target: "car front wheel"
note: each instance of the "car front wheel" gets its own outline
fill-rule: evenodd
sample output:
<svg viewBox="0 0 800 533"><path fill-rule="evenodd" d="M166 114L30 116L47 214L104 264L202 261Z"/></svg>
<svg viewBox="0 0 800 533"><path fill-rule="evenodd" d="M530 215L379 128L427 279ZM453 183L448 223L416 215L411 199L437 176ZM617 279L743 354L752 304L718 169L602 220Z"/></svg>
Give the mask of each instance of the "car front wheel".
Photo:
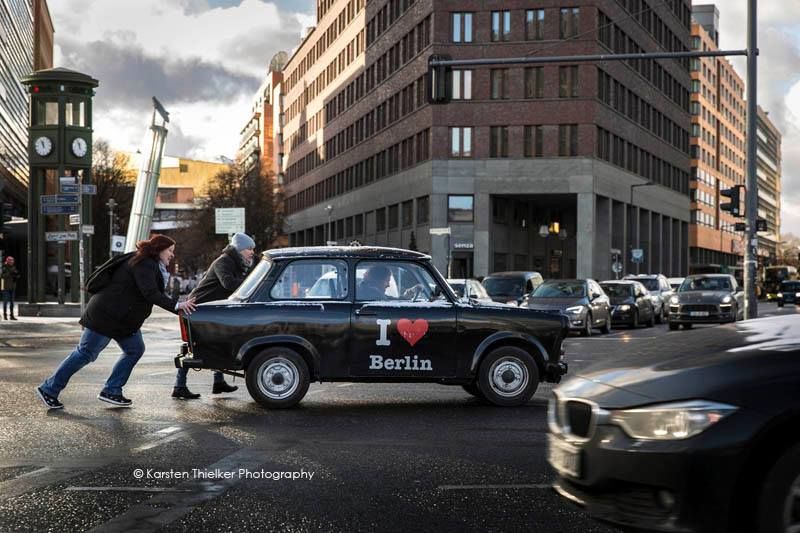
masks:
<svg viewBox="0 0 800 533"><path fill-rule="evenodd" d="M306 394L310 383L309 369L306 363L298 353L291 349L283 347L276 347L266 349L257 355L248 365L246 373L246 382L248 390L253 399L263 406L270 408L289 408L298 404Z"/></svg>
<svg viewBox="0 0 800 533"><path fill-rule="evenodd" d="M770 469L761 488L758 509L758 531L765 532L788 532L800 530L800 444L796 444L781 456Z"/></svg>
<svg viewBox="0 0 800 533"><path fill-rule="evenodd" d="M601 333L604 334L610 334L612 330L612 327L610 314L609 312L606 316L603 327L601 329Z"/></svg>
<svg viewBox="0 0 800 533"><path fill-rule="evenodd" d="M593 322L593 318L591 313L587 313L585 321L585 325L581 332L581 336L585 336L587 337L592 335Z"/></svg>
<svg viewBox="0 0 800 533"><path fill-rule="evenodd" d="M496 348L486 356L480 364L477 384L480 391L485 399L496 406L517 406L527 403L536 391L539 381L539 373L537 365L531 355L520 348L509 346Z"/></svg>

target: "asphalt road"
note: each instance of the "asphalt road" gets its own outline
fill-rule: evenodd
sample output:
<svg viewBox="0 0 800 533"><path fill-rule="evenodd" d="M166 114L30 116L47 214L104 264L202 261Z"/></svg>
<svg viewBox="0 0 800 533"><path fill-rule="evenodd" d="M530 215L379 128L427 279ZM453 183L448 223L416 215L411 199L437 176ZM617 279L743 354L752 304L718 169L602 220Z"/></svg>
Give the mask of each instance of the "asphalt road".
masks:
<svg viewBox="0 0 800 533"><path fill-rule="evenodd" d="M111 408L95 399L119 352L114 346L76 376L61 396L66 409L47 413L33 392L36 385L52 371L76 341L80 332L74 321L54 319L23 319L18 323L0 322L0 531L350 531L354 530L612 532L561 500L548 487L554 476L545 461L546 402L552 387L542 384L533 400L523 408L503 409L483 405L457 387L409 384L314 384L298 409L267 412L253 403L239 379L239 392L212 397L210 372L190 373L189 386L203 398L191 402L170 399L174 371L171 358L179 343L176 319L157 313L145 327L146 352L124 393L135 401L131 409ZM663 326L635 330L617 329L609 336L570 337L566 350L572 371L635 349L638 340L682 335ZM761 315L797 312L763 303Z"/></svg>

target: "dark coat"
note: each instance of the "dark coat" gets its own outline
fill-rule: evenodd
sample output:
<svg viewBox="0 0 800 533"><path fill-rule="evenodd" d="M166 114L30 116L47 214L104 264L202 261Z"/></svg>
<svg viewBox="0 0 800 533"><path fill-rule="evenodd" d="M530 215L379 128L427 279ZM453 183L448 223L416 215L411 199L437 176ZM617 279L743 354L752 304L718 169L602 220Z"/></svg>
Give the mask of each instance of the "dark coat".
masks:
<svg viewBox="0 0 800 533"><path fill-rule="evenodd" d="M0 289L8 291L14 291L16 287L17 280L20 278L20 274L16 266L2 265L0 279L2 279L2 283L0 283Z"/></svg>
<svg viewBox="0 0 800 533"><path fill-rule="evenodd" d="M83 326L107 337L118 339L129 337L138 331L144 322L151 314L153 305L157 305L168 311L177 314L175 307L179 300L168 297L165 293L164 280L157 261L150 258L146 258L135 265L125 261L114 273L110 284L91 297L79 323Z"/></svg>
<svg viewBox="0 0 800 533"><path fill-rule="evenodd" d="M246 276L248 270L240 253L233 246L227 246L222 253L211 265L201 281L188 297L195 297L197 304L224 299L228 298L241 284Z"/></svg>

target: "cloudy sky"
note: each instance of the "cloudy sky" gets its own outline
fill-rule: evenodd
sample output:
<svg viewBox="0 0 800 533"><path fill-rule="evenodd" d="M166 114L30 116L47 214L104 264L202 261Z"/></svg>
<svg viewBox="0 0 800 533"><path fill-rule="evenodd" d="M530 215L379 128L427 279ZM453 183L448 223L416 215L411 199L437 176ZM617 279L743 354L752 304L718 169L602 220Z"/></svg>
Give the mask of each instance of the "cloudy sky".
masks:
<svg viewBox="0 0 800 533"><path fill-rule="evenodd" d="M292 51L305 28L314 24L314 0L51 0L49 4L56 31L55 65L82 70L101 81L95 100L95 127L97 137L108 139L116 149L135 149L142 141L151 112L150 96L156 95L172 114L166 151L171 155L214 159L221 155L232 158L255 93L266 72L271 56L281 50ZM783 134L783 230L800 234L800 1L761 1L759 13L759 101ZM717 1L721 16L721 47L728 49L745 49L746 0ZM745 75L743 58L733 61L743 79Z"/></svg>

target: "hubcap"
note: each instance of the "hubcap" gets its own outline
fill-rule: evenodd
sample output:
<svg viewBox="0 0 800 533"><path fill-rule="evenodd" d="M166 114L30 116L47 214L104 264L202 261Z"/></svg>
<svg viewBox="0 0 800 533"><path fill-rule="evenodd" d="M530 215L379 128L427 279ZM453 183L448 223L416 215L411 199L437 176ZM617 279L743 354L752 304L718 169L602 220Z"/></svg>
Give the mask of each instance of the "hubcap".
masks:
<svg viewBox="0 0 800 533"><path fill-rule="evenodd" d="M784 531L787 533L800 533L800 476L794 480L791 486L784 502L783 521Z"/></svg>
<svg viewBox="0 0 800 533"><path fill-rule="evenodd" d="M269 360L260 367L258 374L258 385L261 392L270 399L279 400L284 399L292 395L297 389L299 385L299 371L293 362L287 359L279 357Z"/></svg>
<svg viewBox="0 0 800 533"><path fill-rule="evenodd" d="M514 397L527 387L529 379L528 369L520 359L510 356L506 356L501 358L492 365L489 376L489 383L492 391L501 396L506 397Z"/></svg>

